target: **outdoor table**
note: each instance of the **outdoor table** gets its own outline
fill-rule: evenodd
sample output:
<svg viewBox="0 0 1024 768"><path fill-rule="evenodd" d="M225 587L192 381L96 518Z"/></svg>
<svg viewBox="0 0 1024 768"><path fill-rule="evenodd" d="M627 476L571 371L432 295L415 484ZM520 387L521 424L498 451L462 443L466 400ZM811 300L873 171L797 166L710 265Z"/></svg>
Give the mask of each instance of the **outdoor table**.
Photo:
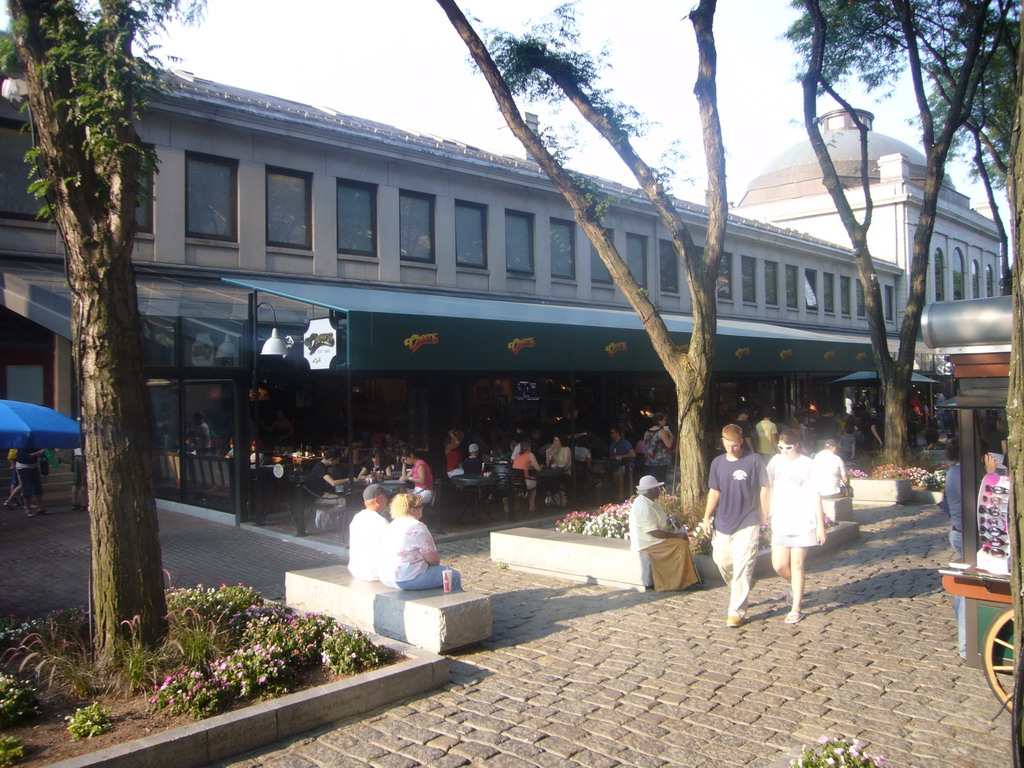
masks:
<svg viewBox="0 0 1024 768"><path fill-rule="evenodd" d="M633 487L633 462L632 458L615 459L610 457L601 459L592 459L592 470L595 477L595 490L602 494L612 494L614 490L614 474L621 468L625 468L624 487L628 494Z"/></svg>
<svg viewBox="0 0 1024 768"><path fill-rule="evenodd" d="M566 468L544 467L538 472L536 472L533 476L537 481L538 490L537 491L538 497L542 498L546 495L545 488L549 487L557 481L557 479L567 475Z"/></svg>
<svg viewBox="0 0 1024 768"><path fill-rule="evenodd" d="M409 487L406 481L390 479L382 481L378 484L382 485L389 495L394 495L401 492L405 492L409 490Z"/></svg>
<svg viewBox="0 0 1024 768"><path fill-rule="evenodd" d="M464 489L473 493L473 520L477 520L479 513L479 499L481 494L484 489L496 489L499 482L499 477L493 475L489 476L477 475L462 475L451 478L451 483L458 488Z"/></svg>

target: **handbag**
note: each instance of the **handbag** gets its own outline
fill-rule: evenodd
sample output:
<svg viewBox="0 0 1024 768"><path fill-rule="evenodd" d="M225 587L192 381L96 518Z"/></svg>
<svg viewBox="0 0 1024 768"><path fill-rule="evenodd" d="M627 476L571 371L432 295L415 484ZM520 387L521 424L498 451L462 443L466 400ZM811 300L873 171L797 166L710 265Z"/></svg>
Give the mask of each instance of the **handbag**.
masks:
<svg viewBox="0 0 1024 768"><path fill-rule="evenodd" d="M39 457L38 462L38 466L39 472L41 476L46 476L49 474L50 466L49 462L47 461L45 457Z"/></svg>

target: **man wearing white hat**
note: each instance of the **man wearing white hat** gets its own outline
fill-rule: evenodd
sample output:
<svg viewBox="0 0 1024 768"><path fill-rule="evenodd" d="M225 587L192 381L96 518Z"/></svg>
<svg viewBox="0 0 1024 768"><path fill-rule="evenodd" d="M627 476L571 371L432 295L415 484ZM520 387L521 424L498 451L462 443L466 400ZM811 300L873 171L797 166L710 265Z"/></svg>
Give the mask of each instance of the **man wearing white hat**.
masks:
<svg viewBox="0 0 1024 768"><path fill-rule="evenodd" d="M636 487L638 494L629 511L629 532L632 551L644 552L649 557L655 591L675 591L684 589L699 580L693 564L686 533L669 531L669 522L663 506L656 501L664 484L651 475L644 475Z"/></svg>

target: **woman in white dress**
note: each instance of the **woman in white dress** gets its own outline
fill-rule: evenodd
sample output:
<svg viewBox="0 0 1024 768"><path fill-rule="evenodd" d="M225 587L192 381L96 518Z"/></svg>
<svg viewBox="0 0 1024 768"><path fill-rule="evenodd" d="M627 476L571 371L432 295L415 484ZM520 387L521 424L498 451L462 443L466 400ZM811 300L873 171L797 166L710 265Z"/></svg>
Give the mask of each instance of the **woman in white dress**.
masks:
<svg viewBox="0 0 1024 768"><path fill-rule="evenodd" d="M805 580L805 561L807 550L811 547L824 544L826 536L824 517L820 496L814 480L813 461L801 453L799 436L793 431L785 428L780 434L778 440L779 453L768 463L767 469L771 490L769 521L772 531L772 561L775 571L791 583L788 602L792 604L784 622L794 624L803 619L802 608Z"/></svg>

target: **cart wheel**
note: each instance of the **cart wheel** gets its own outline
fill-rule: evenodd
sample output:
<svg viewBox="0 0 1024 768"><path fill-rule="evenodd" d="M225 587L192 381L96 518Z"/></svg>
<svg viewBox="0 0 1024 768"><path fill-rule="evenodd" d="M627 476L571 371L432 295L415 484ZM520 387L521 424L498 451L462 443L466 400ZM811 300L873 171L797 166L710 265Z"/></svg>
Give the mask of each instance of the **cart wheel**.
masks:
<svg viewBox="0 0 1024 768"><path fill-rule="evenodd" d="M1014 667L1014 621L1012 609L1007 609L994 620L986 634L982 651L983 667L989 684L996 696L1008 709L1012 708L1011 698L1013 689Z"/></svg>

